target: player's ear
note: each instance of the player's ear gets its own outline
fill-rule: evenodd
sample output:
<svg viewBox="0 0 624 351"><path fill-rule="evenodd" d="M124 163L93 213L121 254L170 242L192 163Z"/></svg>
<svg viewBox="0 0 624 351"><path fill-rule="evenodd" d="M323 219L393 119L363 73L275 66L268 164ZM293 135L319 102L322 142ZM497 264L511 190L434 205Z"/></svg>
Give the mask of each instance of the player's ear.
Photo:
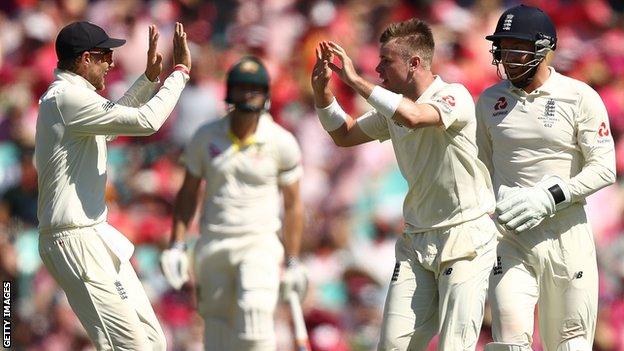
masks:
<svg viewBox="0 0 624 351"><path fill-rule="evenodd" d="M421 58L418 56L412 56L409 60L409 68L410 70L414 70L418 68L421 64Z"/></svg>

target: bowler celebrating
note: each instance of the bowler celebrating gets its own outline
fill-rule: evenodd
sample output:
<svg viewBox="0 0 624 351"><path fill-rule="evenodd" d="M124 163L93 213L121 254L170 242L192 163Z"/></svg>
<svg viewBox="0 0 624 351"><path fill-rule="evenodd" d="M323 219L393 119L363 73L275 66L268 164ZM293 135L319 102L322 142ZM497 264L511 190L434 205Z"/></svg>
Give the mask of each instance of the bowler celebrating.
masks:
<svg viewBox="0 0 624 351"><path fill-rule="evenodd" d="M410 187L402 209L407 228L396 244L396 263L385 306L379 350L424 350L436 332L440 335L439 350L475 350L482 321L489 273L494 262L496 229L488 214L494 210L494 197L486 167L478 160L475 137L476 123L472 98L464 86L445 82L431 72L434 43L431 29L424 21L413 20L392 24L381 35L380 62L376 69L383 81L381 86L375 86L358 75L344 49L332 42L321 42L317 51L317 60L312 76L315 101L320 122L338 146L352 146L375 140L392 140L399 167ZM356 119L343 112L328 86L332 71L367 100L373 109ZM332 56L337 56L343 67L332 63Z"/></svg>

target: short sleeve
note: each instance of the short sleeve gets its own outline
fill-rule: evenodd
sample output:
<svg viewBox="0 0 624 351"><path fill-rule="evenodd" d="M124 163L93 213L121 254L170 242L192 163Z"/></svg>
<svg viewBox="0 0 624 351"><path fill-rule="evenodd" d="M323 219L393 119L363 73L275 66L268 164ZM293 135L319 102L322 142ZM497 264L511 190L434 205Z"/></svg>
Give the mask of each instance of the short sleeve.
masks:
<svg viewBox="0 0 624 351"><path fill-rule="evenodd" d="M181 158L181 162L185 165L188 171L192 174L197 177L202 177L203 173L203 159L202 154L205 148L207 136L203 128L200 128L193 136L190 141L187 145L183 153Z"/></svg>
<svg viewBox="0 0 624 351"><path fill-rule="evenodd" d="M388 126L388 119L374 109L370 111L357 118L357 123L364 133L370 137L376 139L380 141L384 141L390 139L390 132Z"/></svg>
<svg viewBox="0 0 624 351"><path fill-rule="evenodd" d="M279 137L278 148L278 181L279 185L288 185L300 179L303 173L303 170L301 162L301 152L300 147L294 136L288 132L284 131Z"/></svg>
<svg viewBox="0 0 624 351"><path fill-rule="evenodd" d="M450 128L451 126L462 127L474 119L474 111L475 109L474 102L470 94L464 86L460 84L450 84L445 87L434 94L431 98L424 101L419 101L419 103L425 103L434 106L439 112L443 124L446 129Z"/></svg>

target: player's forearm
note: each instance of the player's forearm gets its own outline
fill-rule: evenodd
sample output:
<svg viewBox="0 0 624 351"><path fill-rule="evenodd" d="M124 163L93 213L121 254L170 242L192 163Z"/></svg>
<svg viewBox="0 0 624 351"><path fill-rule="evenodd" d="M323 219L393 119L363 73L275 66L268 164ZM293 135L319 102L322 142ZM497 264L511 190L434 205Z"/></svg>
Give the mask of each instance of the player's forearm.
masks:
<svg viewBox="0 0 624 351"><path fill-rule="evenodd" d="M314 98L315 106L318 108L324 108L330 105L334 99L335 97L334 95L329 88L326 88L322 90L314 90Z"/></svg>
<svg viewBox="0 0 624 351"><path fill-rule="evenodd" d="M369 99L368 98L371 94L375 86L375 85L369 82L365 79L359 76L354 77L350 82L346 83L353 88L357 93L365 99Z"/></svg>
<svg viewBox="0 0 624 351"><path fill-rule="evenodd" d="M170 240L170 244L172 245L176 243L183 243L185 240L186 234L188 227L188 223L186 222L174 219L172 228L172 232Z"/></svg>
<svg viewBox="0 0 624 351"><path fill-rule="evenodd" d="M116 103L120 105L131 107L139 107L148 101L154 94L158 86L158 81L154 82L149 80L149 78L143 73Z"/></svg>
<svg viewBox="0 0 624 351"><path fill-rule="evenodd" d="M186 196L179 194L176 200L173 216L173 222L171 239L171 243L182 242L185 240L186 233L191 222L197 205L196 195Z"/></svg>
<svg viewBox="0 0 624 351"><path fill-rule="evenodd" d="M285 253L287 257L291 256L298 257L300 252L303 228L303 206L301 202L297 201L298 202L285 208L283 228Z"/></svg>
<svg viewBox="0 0 624 351"><path fill-rule="evenodd" d="M572 202L581 201L586 197L603 188L614 183L616 179L615 162L613 162L613 166L609 167L601 164L597 164L585 166L581 172L570 180L567 184L570 192Z"/></svg>

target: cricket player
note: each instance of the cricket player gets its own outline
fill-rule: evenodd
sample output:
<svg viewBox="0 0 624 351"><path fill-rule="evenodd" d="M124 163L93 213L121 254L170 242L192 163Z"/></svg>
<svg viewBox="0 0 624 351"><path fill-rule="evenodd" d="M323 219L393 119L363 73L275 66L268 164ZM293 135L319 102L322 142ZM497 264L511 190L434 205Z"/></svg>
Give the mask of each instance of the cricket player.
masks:
<svg viewBox="0 0 624 351"><path fill-rule="evenodd" d="M583 207L585 197L616 181L614 148L606 109L598 94L586 84L558 73L547 63L558 43L554 25L548 16L538 8L521 5L503 12L493 34L485 38L492 41L493 65L502 64L506 79L484 91L477 104L479 155L490 170L497 195L497 212L501 230L497 251L497 261L490 280L490 299L492 306L494 343L487 345L487 351L531 350L535 304L538 308L540 334L545 351L591 351L597 319L598 285L596 254L592 232Z"/></svg>
<svg viewBox="0 0 624 351"><path fill-rule="evenodd" d="M107 209L104 198L106 178L107 139L119 135L141 136L154 134L160 128L173 109L181 92L189 78L191 59L182 24L177 22L173 39L174 70L154 96L162 68L162 55L157 52L158 31L155 26L150 26L146 71L117 102L110 101L95 92L105 88L105 76L114 66L113 49L124 44L125 40L110 38L103 29L90 22L74 22L63 28L56 39L56 51L58 62L54 80L41 98L36 128L35 154L39 188L38 209L39 231L39 252L45 266L65 292L71 306L98 350L166 350L166 340L155 314L140 282L129 261L134 249L129 240L107 223Z"/></svg>
<svg viewBox="0 0 624 351"><path fill-rule="evenodd" d="M204 350L224 351L275 350L274 313L278 299L282 261L286 266L282 282L282 294L287 297L293 289L302 297L307 287L307 276L298 259L303 225L299 185L302 170L300 149L293 135L275 123L267 111L269 104L269 75L261 61L253 56L243 58L230 69L227 76L227 103L231 105L231 111L224 117L204 125L193 136L183 155L186 173L175 203L171 247L162 253L161 262L164 274L173 287L178 288L188 280L188 260L185 251L184 238L197 206L200 185L205 182L204 199L200 221L201 235L194 249L194 273L196 278L198 309L204 321ZM280 220L280 193L283 200L283 227ZM284 247L277 236L281 226L283 231Z"/></svg>
<svg viewBox="0 0 624 351"><path fill-rule="evenodd" d="M332 42L321 42L317 51L317 61L312 74L312 83L318 118L338 146L352 146L375 140L392 140L399 167L409 186L403 207L405 231L396 244L396 263L385 305L379 350L425 350L435 333L440 333L438 350L475 350L482 321L489 274L495 258L496 228L488 213L493 212L495 203L487 168L477 159L476 124L473 99L464 86L445 82L431 72L434 41L430 27L423 21L412 19L404 22L391 24L381 35L380 61L376 69L383 84L376 86L357 75L351 60L340 46ZM358 118L351 117L343 111L328 86L332 71L364 98L374 108ZM336 55L342 67L331 61Z"/></svg>

